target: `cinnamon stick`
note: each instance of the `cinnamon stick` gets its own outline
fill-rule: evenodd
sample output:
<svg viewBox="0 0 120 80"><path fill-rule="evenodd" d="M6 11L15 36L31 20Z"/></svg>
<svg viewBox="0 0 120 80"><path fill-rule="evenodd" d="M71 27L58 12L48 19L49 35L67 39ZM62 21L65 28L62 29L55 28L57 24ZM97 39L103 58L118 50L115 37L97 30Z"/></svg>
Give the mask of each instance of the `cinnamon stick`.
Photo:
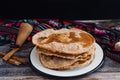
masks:
<svg viewBox="0 0 120 80"><path fill-rule="evenodd" d="M13 56L10 58L20 62L25 64L26 63L29 61L26 59L15 56ZM0 52L0 56L5 56L7 54L4 52ZM12 61L13 61L13 60L12 59Z"/></svg>
<svg viewBox="0 0 120 80"><path fill-rule="evenodd" d="M5 61L9 60L10 56L11 58L13 54L19 50L19 48L15 48L11 50L11 51L4 55L3 60Z"/></svg>
<svg viewBox="0 0 120 80"><path fill-rule="evenodd" d="M22 63L18 61L13 59L9 59L8 62L15 65L19 66L19 65Z"/></svg>
<svg viewBox="0 0 120 80"><path fill-rule="evenodd" d="M25 64L26 63L29 61L26 59L14 56L12 58L20 62Z"/></svg>
<svg viewBox="0 0 120 80"><path fill-rule="evenodd" d="M8 62L15 65L19 66L19 65L22 63L18 61L13 59L14 58L10 59L9 58ZM7 53L4 52L0 52L0 56L3 56Z"/></svg>

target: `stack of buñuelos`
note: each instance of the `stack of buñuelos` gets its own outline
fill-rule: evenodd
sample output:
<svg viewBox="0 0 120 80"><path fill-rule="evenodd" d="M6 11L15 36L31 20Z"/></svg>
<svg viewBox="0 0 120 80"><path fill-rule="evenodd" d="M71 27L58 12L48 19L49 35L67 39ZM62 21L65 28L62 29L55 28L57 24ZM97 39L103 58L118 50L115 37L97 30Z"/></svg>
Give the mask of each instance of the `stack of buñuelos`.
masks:
<svg viewBox="0 0 120 80"><path fill-rule="evenodd" d="M33 43L36 47L36 49L39 54L40 61L42 64L44 66L50 69L61 70L69 69L73 69L79 67L87 65L91 62L93 61L96 48L95 47L95 39L92 35L85 31L75 28L68 29L64 28L57 30L51 29L47 29L43 31L37 33L32 37L32 41Z"/></svg>

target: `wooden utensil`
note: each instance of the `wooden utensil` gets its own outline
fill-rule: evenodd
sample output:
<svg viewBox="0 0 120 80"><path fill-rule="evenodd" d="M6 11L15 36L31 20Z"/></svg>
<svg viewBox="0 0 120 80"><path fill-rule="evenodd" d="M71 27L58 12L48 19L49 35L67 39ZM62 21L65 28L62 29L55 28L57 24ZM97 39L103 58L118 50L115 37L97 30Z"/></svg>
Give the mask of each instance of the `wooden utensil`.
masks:
<svg viewBox="0 0 120 80"><path fill-rule="evenodd" d="M26 23L21 23L19 31L17 37L16 41L16 45L19 45L17 46L21 47L23 43L24 43L26 39L30 34L32 32L33 28L30 24ZM15 48L13 49L9 52L3 57L3 60L7 61L12 55L20 49L20 48Z"/></svg>

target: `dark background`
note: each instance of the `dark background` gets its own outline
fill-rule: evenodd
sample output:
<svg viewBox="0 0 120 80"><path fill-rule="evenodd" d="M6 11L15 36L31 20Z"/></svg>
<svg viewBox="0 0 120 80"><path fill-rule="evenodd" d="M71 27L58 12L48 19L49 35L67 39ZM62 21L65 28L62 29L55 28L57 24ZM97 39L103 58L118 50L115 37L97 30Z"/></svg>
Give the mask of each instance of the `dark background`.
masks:
<svg viewBox="0 0 120 80"><path fill-rule="evenodd" d="M24 0L25 1L19 0L10 0L8 1L1 1L0 4L0 18L6 19L14 19L31 18L37 18L42 19L51 18L68 19L100 19L120 19L120 0L28 0L30 1Z"/></svg>

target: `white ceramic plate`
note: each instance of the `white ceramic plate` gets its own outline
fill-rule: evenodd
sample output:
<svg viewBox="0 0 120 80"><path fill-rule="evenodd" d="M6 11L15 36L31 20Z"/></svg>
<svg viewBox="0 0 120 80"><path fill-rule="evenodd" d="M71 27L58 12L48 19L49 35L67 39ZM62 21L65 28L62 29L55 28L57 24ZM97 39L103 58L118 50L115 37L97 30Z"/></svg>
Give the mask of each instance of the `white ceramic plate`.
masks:
<svg viewBox="0 0 120 80"><path fill-rule="evenodd" d="M96 48L96 50L94 60L89 64L83 67L81 67L71 70L61 70L63 71L52 70L44 67L41 63L39 59L39 56L36 50L36 48L35 46L31 52L30 57L31 64L33 65L34 69L35 68L39 71L44 73L47 74L54 76L63 77L69 77L78 76L89 73L93 72L99 68L102 64L104 60L104 56L102 48L96 43L95 42Z"/></svg>

